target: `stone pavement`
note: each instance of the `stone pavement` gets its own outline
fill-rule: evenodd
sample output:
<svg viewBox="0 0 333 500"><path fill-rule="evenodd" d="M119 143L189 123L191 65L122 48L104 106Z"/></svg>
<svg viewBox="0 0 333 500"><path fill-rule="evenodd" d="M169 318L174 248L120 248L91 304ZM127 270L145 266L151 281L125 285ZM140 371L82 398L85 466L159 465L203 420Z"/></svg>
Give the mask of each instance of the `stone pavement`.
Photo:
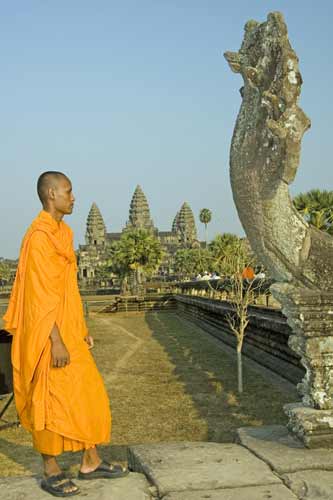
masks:
<svg viewBox="0 0 333 500"><path fill-rule="evenodd" d="M128 460L131 473L125 478L113 480L85 481L77 481L82 491L78 498L83 496L90 500L202 500L206 499L217 500L333 500L333 450L325 449L306 450L300 442L291 437L283 426L265 426L257 428L251 427L238 429L238 444L222 443L190 442L166 443L130 446L128 450ZM38 500L48 499L52 497L41 490L35 477L0 479L0 497L9 500Z"/></svg>

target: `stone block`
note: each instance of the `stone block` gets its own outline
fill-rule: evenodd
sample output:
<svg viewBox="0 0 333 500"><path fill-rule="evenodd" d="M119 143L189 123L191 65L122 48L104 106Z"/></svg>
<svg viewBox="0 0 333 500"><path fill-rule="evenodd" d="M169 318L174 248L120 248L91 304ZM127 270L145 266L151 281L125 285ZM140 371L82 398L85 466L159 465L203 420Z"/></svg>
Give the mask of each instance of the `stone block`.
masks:
<svg viewBox="0 0 333 500"><path fill-rule="evenodd" d="M303 406L305 405L294 403L296 404L289 404L284 406L284 410L289 418L288 429L303 442L306 447L311 448L329 448L333 449L333 410L321 410Z"/></svg>
<svg viewBox="0 0 333 500"><path fill-rule="evenodd" d="M270 426L240 428L237 431L239 442L268 464L276 473L281 474L301 471L309 469L324 469L333 471L333 450L329 449L308 449L296 438L292 436L284 426L276 425Z"/></svg>
<svg viewBox="0 0 333 500"><path fill-rule="evenodd" d="M304 471L283 475L282 477L285 483L295 494L301 500L333 500L333 472L322 470L312 470L310 471Z"/></svg>
<svg viewBox="0 0 333 500"><path fill-rule="evenodd" d="M200 442L194 443L184 442L182 443L170 443L133 446L129 448L128 462L131 469L137 472L143 472L158 489L160 496L176 491L197 490L212 490L222 488L229 488L262 485L281 484L279 478L271 472L269 467L246 449L235 444L204 443Z"/></svg>
<svg viewBox="0 0 333 500"><path fill-rule="evenodd" d="M282 485L270 485L268 486L259 486L239 488L225 489L211 490L197 491L177 492L171 493L164 497L163 500L243 500L297 500L297 497L286 487Z"/></svg>

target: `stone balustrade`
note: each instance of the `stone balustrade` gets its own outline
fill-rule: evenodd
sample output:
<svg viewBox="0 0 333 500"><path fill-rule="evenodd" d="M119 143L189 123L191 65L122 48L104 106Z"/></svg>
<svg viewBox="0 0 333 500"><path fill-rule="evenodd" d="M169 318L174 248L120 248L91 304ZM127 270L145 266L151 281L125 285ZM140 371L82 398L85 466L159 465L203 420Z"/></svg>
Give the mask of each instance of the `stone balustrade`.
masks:
<svg viewBox="0 0 333 500"><path fill-rule="evenodd" d="M218 280L206 280L182 282L175 284L173 291L175 293L189 296L209 298L214 300L229 301L233 301L231 281L228 279ZM272 295L269 289L272 283L270 280L255 280L253 288L254 296L254 305L272 308L273 309L280 309L281 307L279 303Z"/></svg>

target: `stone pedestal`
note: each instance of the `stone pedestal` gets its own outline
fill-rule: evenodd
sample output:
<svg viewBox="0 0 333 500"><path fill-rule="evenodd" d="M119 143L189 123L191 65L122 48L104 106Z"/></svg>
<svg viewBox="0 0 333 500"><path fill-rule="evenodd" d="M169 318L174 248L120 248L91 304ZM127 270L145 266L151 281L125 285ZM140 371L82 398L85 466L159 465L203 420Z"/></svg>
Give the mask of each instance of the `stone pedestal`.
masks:
<svg viewBox="0 0 333 500"><path fill-rule="evenodd" d="M289 421L287 426L289 431L303 442L306 447L311 448L333 448L333 410L318 410L310 407L306 407L301 404L295 403L297 404L289 404L284 406L284 410L289 417Z"/></svg>
<svg viewBox="0 0 333 500"><path fill-rule="evenodd" d="M289 418L288 429L303 441L304 445L311 448L322 447L333 447L333 293L299 288L286 284L277 284L272 287L272 291L281 303L283 308L283 312L286 316L294 334L289 337L289 345L301 358L301 362L306 370L305 377L297 387L302 397L302 404L286 405L285 410Z"/></svg>

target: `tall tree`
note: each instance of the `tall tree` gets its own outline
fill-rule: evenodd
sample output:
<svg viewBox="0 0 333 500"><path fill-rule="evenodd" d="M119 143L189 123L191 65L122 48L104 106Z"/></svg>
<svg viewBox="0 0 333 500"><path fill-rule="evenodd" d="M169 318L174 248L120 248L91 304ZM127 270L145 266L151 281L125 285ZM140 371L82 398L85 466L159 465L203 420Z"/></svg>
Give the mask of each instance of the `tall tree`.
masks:
<svg viewBox="0 0 333 500"><path fill-rule="evenodd" d="M208 208L204 208L200 210L199 218L201 223L202 222L205 226L205 236L206 248L207 246L207 225L211 222L212 216L212 212Z"/></svg>
<svg viewBox="0 0 333 500"><path fill-rule="evenodd" d="M159 240L148 231L141 229L132 229L124 232L116 247L113 260L115 268L119 270L123 276L128 275L133 271L135 276L133 291L137 291L141 286L143 276L151 276L158 268L162 260L163 254L162 248Z"/></svg>
<svg viewBox="0 0 333 500"><path fill-rule="evenodd" d="M231 233L223 233L216 236L209 244L209 250L212 256L212 261L215 272L216 271L222 276L229 276L235 272L235 261L246 254L246 246L243 241L237 236Z"/></svg>
<svg viewBox="0 0 333 500"><path fill-rule="evenodd" d="M179 275L181 279L187 278L189 277L194 273L193 268L193 261L191 257L191 253L190 249L180 249L175 253L174 262L174 266L176 271Z"/></svg>
<svg viewBox="0 0 333 500"><path fill-rule="evenodd" d="M185 249L180 249L176 252L175 257L175 267L176 271L180 274L182 278L195 277L198 273L202 273L206 270L209 270L211 267L211 255L208 249L203 249L199 248Z"/></svg>
<svg viewBox="0 0 333 500"><path fill-rule="evenodd" d="M296 208L303 216L308 223L320 230L333 234L333 191L314 189L305 193L301 193L296 196L293 201Z"/></svg>

